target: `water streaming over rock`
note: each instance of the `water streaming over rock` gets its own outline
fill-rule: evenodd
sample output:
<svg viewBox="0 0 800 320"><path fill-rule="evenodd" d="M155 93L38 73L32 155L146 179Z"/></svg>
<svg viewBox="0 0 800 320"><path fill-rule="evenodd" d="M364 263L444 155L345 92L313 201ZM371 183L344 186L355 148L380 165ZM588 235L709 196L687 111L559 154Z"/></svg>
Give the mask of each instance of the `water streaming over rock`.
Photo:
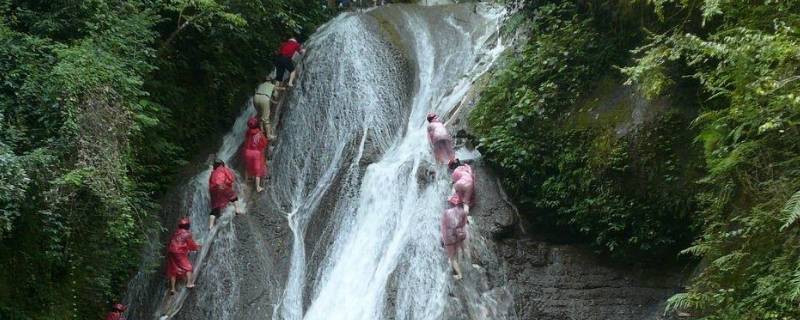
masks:
<svg viewBox="0 0 800 320"><path fill-rule="evenodd" d="M274 195L285 208L294 237L290 272L283 297L272 317L279 319L438 319L445 316L450 281L438 234L439 216L450 188L445 166L434 166L426 136L425 113L432 111L445 114L458 105L476 77L486 70L502 49L497 35L502 9L472 4L440 7L391 6L359 14L346 14L329 23L308 44L309 52L299 90L288 102L292 109L285 120L281 136L285 137L275 154L273 183L280 186ZM486 318L509 311L493 312L498 303L481 304L481 297L474 295L472 318ZM420 183L418 177L433 169L437 177L432 184Z"/></svg>
<svg viewBox="0 0 800 320"><path fill-rule="evenodd" d="M170 231L174 229L174 222L178 216L188 215L192 222L191 230L196 241L202 244L201 250L193 256L194 271L198 279L196 289L190 290L181 287L175 295L167 296L167 288L161 273L153 273L150 264L160 264L161 247L153 243L139 272L130 283L126 300L130 308L130 319L167 319L177 314L191 294L196 294L195 300L206 306L205 312L209 319L233 319L234 309L239 289L233 255L236 247L235 227L231 221L233 214L232 205L227 208L213 230L208 229L210 206L208 182L211 171L210 166L189 180L181 191L183 201L174 216L169 219L166 226ZM236 120L230 132L223 137L222 145L214 156L230 165L233 161L244 137L247 119L255 114L251 99ZM242 176L237 173L237 190L242 191ZM240 196L239 205L245 209L246 199Z"/></svg>
<svg viewBox="0 0 800 320"><path fill-rule="evenodd" d="M291 251L286 268L265 268L270 275L254 285L247 266L273 260L238 256L244 246L276 245L262 240L246 244L236 243L246 234L260 231L250 222L237 235L236 224L246 222L223 223L211 244L198 254L196 263L201 273L195 291L183 291L175 298L183 308L179 319L386 319L514 319L513 300L505 287L488 285L488 277L503 279L503 270L485 270L464 264L466 278L458 282L452 281L438 234L439 218L451 186L445 166L434 165L426 137L425 114L432 111L445 115L459 106L476 78L487 70L503 49L498 33L504 9L474 3L431 7L395 4L359 13L344 13L321 28L306 45L308 50L297 86L288 96L271 167L272 177L265 195L254 198L258 205L269 203L271 213L285 216L291 231ZM160 275L142 271L131 283L126 301L138 310L131 319L149 319L156 314L166 289ZM191 213L196 238L207 239L208 202L206 169L184 186L182 211ZM226 137L218 154L224 160L233 159L241 142L245 121L254 111L248 106ZM483 244L479 226L472 228L475 260L497 259ZM142 270L159 261L160 246L154 244ZM261 293L243 303L245 290L259 285ZM249 250L249 256L269 255L263 250ZM262 308L271 308L273 312L261 313Z"/></svg>

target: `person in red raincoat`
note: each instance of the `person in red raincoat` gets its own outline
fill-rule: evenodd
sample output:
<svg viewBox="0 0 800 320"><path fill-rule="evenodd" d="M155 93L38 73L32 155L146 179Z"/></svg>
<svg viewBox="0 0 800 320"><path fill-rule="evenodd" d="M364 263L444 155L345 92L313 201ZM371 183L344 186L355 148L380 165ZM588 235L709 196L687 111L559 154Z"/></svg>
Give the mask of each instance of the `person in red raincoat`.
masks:
<svg viewBox="0 0 800 320"><path fill-rule="evenodd" d="M267 176L267 165L265 155L265 151L268 145L269 141L262 131L259 125L259 121L256 117L252 117L248 120L247 124L249 128L246 134L243 149L243 156L245 161L247 174L255 178L255 183L257 192L261 192L263 188L261 185L261 179Z"/></svg>
<svg viewBox="0 0 800 320"><path fill-rule="evenodd" d="M428 123L427 130L429 141L433 147L434 154L437 161L442 164L448 164L455 156L452 139L444 124L441 121L437 115L433 113L428 113L427 118Z"/></svg>
<svg viewBox="0 0 800 320"><path fill-rule="evenodd" d="M441 221L440 228L442 245L445 247L449 263L455 273L454 277L458 281L462 276L458 263L458 253L464 251L464 243L467 238L467 215L462 206L458 205L458 201L455 196L450 198L448 202L450 207L444 211L441 217Z"/></svg>
<svg viewBox="0 0 800 320"><path fill-rule="evenodd" d="M125 305L119 303L112 305L112 310L108 313L105 319L106 320L126 320L123 316L123 314L127 308Z"/></svg>
<svg viewBox="0 0 800 320"><path fill-rule="evenodd" d="M201 247L193 239L190 229L190 222L189 218L185 217L179 220L178 226L171 238L168 248L168 261L166 270L166 274L170 282L170 294L174 294L176 291L175 285L178 278L187 278L186 288L195 288L193 276L193 267L187 254L191 251L196 251Z"/></svg>
<svg viewBox="0 0 800 320"><path fill-rule="evenodd" d="M216 160L213 165L213 170L209 179L209 189L211 201L211 209L209 224L209 229L214 227L216 219L220 217L224 208L232 202L238 215L240 212L237 202L238 198L236 193L233 188L235 181L235 175L232 170L226 167L225 163L221 160Z"/></svg>
<svg viewBox="0 0 800 320"><path fill-rule="evenodd" d="M449 164L449 169L453 171L451 176L453 184L453 189L455 194L462 203L467 214L469 214L470 208L473 204L474 200L474 190L475 188L474 183L475 177L471 167L465 163L461 163L459 159L455 157Z"/></svg>

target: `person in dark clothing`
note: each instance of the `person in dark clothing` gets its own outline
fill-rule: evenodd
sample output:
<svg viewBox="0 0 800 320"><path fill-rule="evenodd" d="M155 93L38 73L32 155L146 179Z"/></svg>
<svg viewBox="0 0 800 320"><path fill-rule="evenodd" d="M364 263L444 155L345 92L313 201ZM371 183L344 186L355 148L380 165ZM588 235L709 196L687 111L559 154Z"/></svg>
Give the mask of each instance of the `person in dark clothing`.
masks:
<svg viewBox="0 0 800 320"><path fill-rule="evenodd" d="M276 81L282 82L284 78L285 72L289 71L288 87L293 87L296 75L294 63L292 59L296 53L304 54L305 50L299 42L294 38L290 38L290 39L281 44L278 50L275 62L276 72Z"/></svg>

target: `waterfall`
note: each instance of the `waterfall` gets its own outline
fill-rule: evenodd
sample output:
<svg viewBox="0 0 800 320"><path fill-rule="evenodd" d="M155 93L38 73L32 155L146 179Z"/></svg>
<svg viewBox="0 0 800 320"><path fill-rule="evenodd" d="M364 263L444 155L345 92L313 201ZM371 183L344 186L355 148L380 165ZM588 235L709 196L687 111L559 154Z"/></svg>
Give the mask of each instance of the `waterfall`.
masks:
<svg viewBox="0 0 800 320"><path fill-rule="evenodd" d="M425 113L432 111L445 115L460 102L478 76L486 71L502 50L497 35L503 10L480 4L432 7L394 5L358 14L344 14L321 29L308 44L309 51L299 89L290 97L288 113L279 136L286 137L275 152L274 165L275 198L285 207L294 240L289 275L283 297L273 315L274 319L379 319L389 317L399 319L440 319L444 313L450 279L438 235L439 218L450 188L445 166L434 166L426 136ZM420 184L417 177L429 170L434 170L437 178L432 184Z"/></svg>
<svg viewBox="0 0 800 320"><path fill-rule="evenodd" d="M236 243L235 229L231 219L234 214L232 206L228 206L211 231L208 227L210 209L210 197L208 189L208 182L211 172L210 165L188 181L182 191L182 204L173 218L188 216L192 220L191 230L196 241L202 244L201 250L193 255L193 265L198 287L192 290L180 286L177 293L171 296L166 293L168 289L160 273L154 274L147 272L152 269L150 264L160 264L159 252L163 252L158 244L151 244L145 262L129 285L126 301L134 315L129 317L165 320L175 316L181 309L191 294L196 294L195 300L207 306L206 313L212 319L232 319L239 288L239 282L232 280L237 278L236 269L233 263ZM255 114L251 98L235 122L230 132L223 137L222 144L214 156L230 165L235 158L244 138L247 120ZM239 205L245 209L246 200L243 191L243 176L237 173L237 183L236 190L240 191ZM174 224L165 226L169 231L174 230L175 226ZM143 310L151 310L153 315L149 316Z"/></svg>
<svg viewBox="0 0 800 320"><path fill-rule="evenodd" d="M174 216L166 220L171 224L178 215L189 214L193 220L192 231L204 248L192 258L199 276L195 290L183 290L167 300L164 275L151 271L162 262L163 240L154 235L140 271L128 285L129 319L158 319L164 315L181 319L343 319L513 319L512 300L506 288L488 288L486 271L502 279L501 270L481 271L464 262L465 278L457 282L451 278L438 232L440 215L451 187L446 167L435 164L427 141L425 115L431 111L446 116L461 105L475 80L488 70L504 49L498 34L504 9L480 3L440 6L390 5L358 13L343 13L319 29L308 42L302 71L295 88L287 95L277 141L270 163L271 176L266 192L250 200L259 208L269 208L235 220L248 226L237 231L229 207L218 227L208 233L207 222L209 210L207 184L210 171L205 168L185 184ZM259 248L272 245L253 233L266 233L253 218L260 214L284 217L291 232L291 248L286 269L270 266L259 269L266 273L252 273L252 265L280 259ZM243 137L246 119L255 112L248 102L216 155L228 163L233 162ZM481 242L480 226L473 226L474 250L477 255L495 257ZM458 150L459 155L480 156L475 152ZM247 282L267 273L262 283ZM240 207L248 202L240 192Z"/></svg>

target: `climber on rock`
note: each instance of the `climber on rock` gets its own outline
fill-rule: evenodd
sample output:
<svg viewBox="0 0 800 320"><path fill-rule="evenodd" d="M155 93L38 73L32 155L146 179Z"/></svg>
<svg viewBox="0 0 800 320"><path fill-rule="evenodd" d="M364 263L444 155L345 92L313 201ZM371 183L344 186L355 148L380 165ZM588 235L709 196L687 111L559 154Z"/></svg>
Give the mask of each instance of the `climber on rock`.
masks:
<svg viewBox="0 0 800 320"><path fill-rule="evenodd" d="M237 203L238 199L237 195L233 188L235 181L235 175L233 171L226 167L225 163L221 160L216 160L213 165L213 170L209 179L209 189L211 200L211 209L209 224L209 229L213 228L215 222L221 215L223 210L229 203L233 203L236 213L240 214L241 212Z"/></svg>
<svg viewBox="0 0 800 320"><path fill-rule="evenodd" d="M247 123L249 129L247 130L243 148L243 157L245 161L247 174L251 177L254 177L256 189L257 192L261 192L263 188L261 185L261 179L267 177L267 166L265 152L269 142L267 138L261 130L259 126L259 120L255 117L251 117Z"/></svg>
<svg viewBox="0 0 800 320"><path fill-rule="evenodd" d="M277 103L274 93L275 89L275 81L269 81L269 80L262 83L257 87L253 102L259 117L260 117L263 131L270 140L276 138L273 134L271 124L271 107Z"/></svg>
<svg viewBox="0 0 800 320"><path fill-rule="evenodd" d="M458 262L458 254L464 251L464 243L467 238L467 217L466 213L461 205L451 197L448 202L450 207L444 211L441 217L441 224L440 228L442 240L442 244L445 248L450 266L455 274L454 279L459 280L463 277Z"/></svg>
<svg viewBox="0 0 800 320"><path fill-rule="evenodd" d="M469 214L470 208L473 204L474 200L474 185L475 177L471 167L467 164L462 162L457 157L449 162L449 169L453 171L451 176L453 184L454 193L463 204L466 213Z"/></svg>
<svg viewBox="0 0 800 320"><path fill-rule="evenodd" d="M173 234L168 245L168 260L166 274L170 282L170 289L169 293L172 295L176 293L175 285L178 278L186 278L186 288L190 289L195 287L193 276L193 267L187 254L191 251L197 251L201 246L194 242L192 234L190 230L190 222L189 218L185 217L179 220L178 227Z"/></svg>
<svg viewBox="0 0 800 320"><path fill-rule="evenodd" d="M105 318L105 320L125 320L125 317L124 319L123 314L126 310L128 308L124 305L120 303L115 303L112 307L110 312L109 312Z"/></svg>
<svg viewBox="0 0 800 320"><path fill-rule="evenodd" d="M435 113L428 113L427 118L428 123L427 130L429 140L433 148L435 159L442 164L446 164L455 158L452 139L446 128L439 118Z"/></svg>
<svg viewBox="0 0 800 320"><path fill-rule="evenodd" d="M293 37L282 43L278 50L275 62L276 72L276 79L279 83L283 81L285 72L288 71L289 73L288 87L293 87L295 76L296 78L295 66L293 60L294 55L297 53L303 54L305 50L299 42Z"/></svg>

